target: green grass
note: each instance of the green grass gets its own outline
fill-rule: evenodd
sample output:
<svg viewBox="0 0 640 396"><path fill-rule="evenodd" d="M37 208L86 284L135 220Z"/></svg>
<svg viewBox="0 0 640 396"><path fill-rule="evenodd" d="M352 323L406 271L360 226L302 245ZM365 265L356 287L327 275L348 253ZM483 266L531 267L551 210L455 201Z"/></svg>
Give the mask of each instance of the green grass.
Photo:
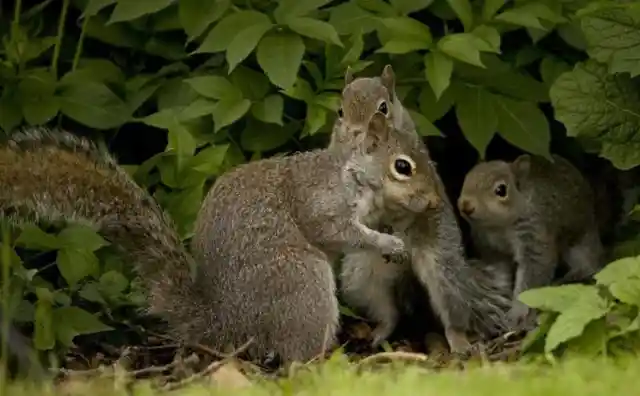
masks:
<svg viewBox="0 0 640 396"><path fill-rule="evenodd" d="M640 387L640 359L613 362L605 359L572 359L553 366L529 363L493 364L464 370L447 370L435 372L414 366L396 364L372 371L358 373L357 366L348 363L339 357L317 366L300 370L290 377L276 381L255 380L252 387L242 391L217 389L209 385L193 385L171 392L181 396L222 395L245 396L259 395L352 396L357 395L372 396L431 395L435 396L452 395L489 396L578 395L582 396L597 395L626 395L635 393ZM49 386L37 390L25 383L11 385L6 394L12 396L57 395L125 396L127 392L122 382L113 379L77 383L72 387L67 387L65 391ZM142 380L133 386L132 394L136 396L151 396L159 393Z"/></svg>

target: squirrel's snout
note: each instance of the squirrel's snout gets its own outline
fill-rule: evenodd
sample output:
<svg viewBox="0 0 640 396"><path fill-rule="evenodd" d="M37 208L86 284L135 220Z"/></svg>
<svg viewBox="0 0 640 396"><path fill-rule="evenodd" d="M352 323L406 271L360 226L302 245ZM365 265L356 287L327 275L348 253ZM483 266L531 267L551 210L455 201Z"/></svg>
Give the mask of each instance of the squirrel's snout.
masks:
<svg viewBox="0 0 640 396"><path fill-rule="evenodd" d="M468 216L472 215L475 210L474 206L469 200L465 199L460 199L458 202L458 207L461 213L467 216Z"/></svg>

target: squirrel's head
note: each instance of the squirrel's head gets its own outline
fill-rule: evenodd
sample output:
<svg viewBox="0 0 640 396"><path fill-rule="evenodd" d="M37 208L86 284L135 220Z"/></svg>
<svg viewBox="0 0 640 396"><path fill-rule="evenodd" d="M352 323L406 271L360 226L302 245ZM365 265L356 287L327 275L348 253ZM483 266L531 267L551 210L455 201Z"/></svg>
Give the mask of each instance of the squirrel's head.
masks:
<svg viewBox="0 0 640 396"><path fill-rule="evenodd" d="M345 87L342 92L342 104L338 111L338 121L350 139L358 136L366 131L373 115L379 113L388 119L392 119L393 99L395 95L395 77L391 65L386 65L381 75L374 77L366 77L354 78L351 69L347 68L345 75Z"/></svg>
<svg viewBox="0 0 640 396"><path fill-rule="evenodd" d="M517 218L523 198L519 188L517 175L527 169L529 156L523 156L513 163L497 160L479 163L466 175L457 205L462 217L471 223L500 226L509 225Z"/></svg>
<svg viewBox="0 0 640 396"><path fill-rule="evenodd" d="M414 139L409 139L404 135L393 132L393 124L381 113L375 113L371 118L364 139L361 143L374 162L381 165L383 174L382 188L385 205L394 211L402 210L414 213L420 213L430 209L436 209L443 204L441 197L440 185L435 164L431 159L425 145Z"/></svg>

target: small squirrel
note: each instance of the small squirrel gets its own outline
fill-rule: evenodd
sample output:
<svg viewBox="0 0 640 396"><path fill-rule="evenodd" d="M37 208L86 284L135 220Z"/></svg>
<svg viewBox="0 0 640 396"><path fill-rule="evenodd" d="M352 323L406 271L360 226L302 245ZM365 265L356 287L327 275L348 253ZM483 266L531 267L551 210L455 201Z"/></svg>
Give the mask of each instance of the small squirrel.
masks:
<svg viewBox="0 0 640 396"><path fill-rule="evenodd" d="M464 256L461 233L450 202L424 142L419 137L410 116L395 94L395 79L392 66L386 65L380 77L354 79L349 70L345 75L346 86L343 91L342 102L333 130L329 148L345 155L353 148L369 119L376 114L385 114L393 128L392 133L396 139L414 147L419 151L423 161L431 163L432 194L438 198L439 204L425 212L411 214L409 223L401 224L390 214L396 214L404 220L408 218L404 208L393 205L393 201L387 201L387 218L382 221L411 241L411 258L407 260L396 256L388 260L374 252L361 251L347 254L342 261L341 282L341 291L346 302L368 312L378 323L373 335L373 344L377 345L390 335L397 323L400 310L398 303L393 297L393 285L403 284L402 277L409 273L416 277L427 290L434 310L443 323L451 349L456 352L462 352L470 346L465 334L472 331L485 337L507 329L503 314L509 308L509 298L505 296L503 277L484 276L490 271L480 270L468 263Z"/></svg>
<svg viewBox="0 0 640 396"><path fill-rule="evenodd" d="M479 163L466 175L458 202L458 207L462 215L470 224L473 242L481 258L499 257L516 264L513 294L513 305L508 315L511 326L523 326L527 328L533 325L535 316L529 308L516 297L524 290L551 285L560 257L570 268L563 282L583 280L595 274L603 265L603 249L599 233L591 187L581 173L568 160L553 154L553 162L541 157L524 154L511 163L498 160Z"/></svg>
<svg viewBox="0 0 640 396"><path fill-rule="evenodd" d="M362 249L376 249L362 243L360 230L351 226L353 186L357 186L356 197L369 201L356 211L371 226L375 226L375 220L386 216L384 212L375 213L389 199L409 211L420 211L437 204L428 193L432 190L429 164L413 151L413 146L395 140L385 115L379 114L372 118L361 136L365 137L348 157L327 149L312 151L275 159L266 159L242 165L219 177L206 196L196 222L192 250L202 264L201 278L209 287L204 317L209 321L198 330L208 342L216 346L239 345L254 337L254 347L250 352L257 357L275 353L283 361L308 360L332 346L337 332L339 316L332 262L341 254ZM350 183L345 183L344 171L352 175Z"/></svg>

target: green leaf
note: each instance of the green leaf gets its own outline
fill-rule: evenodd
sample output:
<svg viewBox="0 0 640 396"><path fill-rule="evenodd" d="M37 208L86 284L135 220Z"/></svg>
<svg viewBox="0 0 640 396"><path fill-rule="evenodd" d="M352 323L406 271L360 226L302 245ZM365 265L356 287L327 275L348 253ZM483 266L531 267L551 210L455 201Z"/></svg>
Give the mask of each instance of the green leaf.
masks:
<svg viewBox="0 0 640 396"><path fill-rule="evenodd" d="M357 33L352 36L351 41L350 39L351 45L348 50L345 54L341 61L341 64L346 65L350 65L358 61L364 49L364 43L362 34Z"/></svg>
<svg viewBox="0 0 640 396"><path fill-rule="evenodd" d="M114 299L122 295L129 285L127 278L120 273L116 271L110 271L103 274L99 279L99 288L100 292L110 298Z"/></svg>
<svg viewBox="0 0 640 396"><path fill-rule="evenodd" d="M561 313L572 309L576 302L583 299L587 301L592 301L600 298L596 287L590 285L574 284L557 286L550 286L527 290L523 292L518 296L518 300L524 303L530 307L546 311L551 311Z"/></svg>
<svg viewBox="0 0 640 396"><path fill-rule="evenodd" d="M546 5L540 2L529 2L517 7L505 11L495 17L494 19L529 28L538 29L544 31L549 30L539 20L543 20L554 23L559 23L564 22L567 20L552 10Z"/></svg>
<svg viewBox="0 0 640 396"><path fill-rule="evenodd" d="M582 136L596 138L602 142L601 156L610 160L618 169L626 170L640 164L640 83L630 78L628 74L609 75L606 66L590 59L583 63L578 63L571 72L565 73L556 79L550 91L551 100L554 108L555 118L565 124L568 136Z"/></svg>
<svg viewBox="0 0 640 396"><path fill-rule="evenodd" d="M133 20L145 15L155 13L167 7L172 4L175 0L140 0L136 1L128 0L119 0L117 3L115 8L112 13L108 23L109 24L120 22Z"/></svg>
<svg viewBox="0 0 640 396"><path fill-rule="evenodd" d="M253 116L257 119L266 123L273 123L279 125L283 125L282 118L284 107L284 101L281 95L277 94L273 94L268 96L261 101L253 104L251 109Z"/></svg>
<svg viewBox="0 0 640 396"><path fill-rule="evenodd" d="M233 99L225 99L218 102L212 114L214 121L214 132L218 131L224 127L230 125L238 120L246 114L252 103L247 99L235 98Z"/></svg>
<svg viewBox="0 0 640 396"><path fill-rule="evenodd" d="M342 47L343 45L334 27L330 24L326 22L311 18L303 17L298 17L296 18L291 18L287 19L287 25L294 31L301 35L322 41L326 43L331 43L336 45Z"/></svg>
<svg viewBox="0 0 640 396"><path fill-rule="evenodd" d="M229 148L229 144L219 144L210 146L198 152L189 163L189 167L199 172L209 175L215 175L219 172Z"/></svg>
<svg viewBox="0 0 640 396"><path fill-rule="evenodd" d="M640 306L640 261L638 257L626 257L610 263L606 266L598 273L594 277L597 283L608 287L612 295L623 303Z"/></svg>
<svg viewBox="0 0 640 396"><path fill-rule="evenodd" d="M68 247L84 249L92 252L110 244L98 234L93 228L84 225L74 224L66 227L58 234L58 238L63 247Z"/></svg>
<svg viewBox="0 0 640 396"><path fill-rule="evenodd" d="M0 98L0 125L5 132L8 133L18 126L19 126L23 119L22 108L20 105L19 98L17 90L10 86L4 86L2 95Z"/></svg>
<svg viewBox="0 0 640 396"><path fill-rule="evenodd" d="M510 64L501 60L493 54L487 53L483 53L481 57L482 61L486 68L482 68L465 63L459 63L455 65L456 74L462 79L467 82L484 86L507 96L529 101L542 102L548 101L548 96L547 87L542 83L534 79L528 74L516 69Z"/></svg>
<svg viewBox="0 0 640 396"><path fill-rule="evenodd" d="M53 348L55 344L55 339L53 319L53 309L50 301L40 299L35 303L34 326L34 345L37 350L48 350Z"/></svg>
<svg viewBox="0 0 640 396"><path fill-rule="evenodd" d="M103 83L91 81L73 81L65 82L64 77L59 90L60 109L62 113L80 123L95 129L110 129L115 128L129 121L131 115L128 105Z"/></svg>
<svg viewBox="0 0 640 396"><path fill-rule="evenodd" d="M196 142L193 136L183 124L179 123L175 123L168 128L168 141L165 151L172 151L176 153L176 168L172 170L179 173L184 167L184 162L189 158L193 156L197 146ZM167 183L164 177L163 178L163 182Z"/></svg>
<svg viewBox="0 0 640 396"><path fill-rule="evenodd" d="M471 4L469 0L447 0L448 4L454 11L462 23L465 31L469 31L473 24L473 12Z"/></svg>
<svg viewBox="0 0 640 396"><path fill-rule="evenodd" d="M280 0L277 2L278 6L274 11L274 17L279 24L286 24L288 20L295 17L299 17L307 15L321 7L331 2L331 0Z"/></svg>
<svg viewBox="0 0 640 396"><path fill-rule="evenodd" d="M247 124L241 135L240 144L244 150L255 152L265 152L273 150L283 145L298 131L298 127L292 123L288 123L283 127L273 124L266 124L251 118L247 120Z"/></svg>
<svg viewBox="0 0 640 396"><path fill-rule="evenodd" d="M408 39L398 40L393 39L386 42L383 47L379 48L376 52L380 53L401 54L406 54L412 52L429 48L429 44L423 41L409 40Z"/></svg>
<svg viewBox="0 0 640 396"><path fill-rule="evenodd" d="M454 58L467 63L483 68L485 67L480 58L480 51L487 51L491 50L488 44L482 39L470 33L458 33L448 35L439 40L437 45L440 51Z"/></svg>
<svg viewBox="0 0 640 396"><path fill-rule="evenodd" d="M301 78L297 78L294 85L288 89L281 91L286 95L294 99L304 101L308 103L313 101L315 96L312 88L310 84L305 80Z"/></svg>
<svg viewBox="0 0 640 396"><path fill-rule="evenodd" d="M228 72L231 73L239 63L246 59L249 55L256 47L264 35L274 26L265 14L263 20L252 26L246 28L237 34L233 39L227 48L226 55L227 62L229 66Z"/></svg>
<svg viewBox="0 0 640 396"><path fill-rule="evenodd" d="M256 101L263 99L267 94L269 92L270 86L269 80L262 72L253 70L243 66L239 66L233 71L229 77L234 86L240 89L244 98Z"/></svg>
<svg viewBox="0 0 640 396"><path fill-rule="evenodd" d="M213 53L225 51L237 35L244 30L252 26L261 24L264 20L265 14L252 10L243 10L231 14L225 17L214 26L207 35L200 46L195 53Z"/></svg>
<svg viewBox="0 0 640 396"><path fill-rule="evenodd" d="M505 4L505 0L484 0L482 11L482 18L485 20L491 20L494 16L500 9Z"/></svg>
<svg viewBox="0 0 640 396"><path fill-rule="evenodd" d="M332 111L337 112L341 104L342 99L341 95L334 93L328 92L324 92L314 96L313 103L317 104L323 107L328 110Z"/></svg>
<svg viewBox="0 0 640 396"><path fill-rule="evenodd" d="M563 310L551 326L547 335L545 345L545 352L549 353L556 349L560 344L577 337L582 334L586 326L590 323L605 316L609 310L606 301L598 294L597 289L591 287L591 291L582 293L577 299L572 301L570 308Z"/></svg>
<svg viewBox="0 0 640 396"><path fill-rule="evenodd" d="M451 88L445 90L441 97L437 99L433 90L429 85L424 85L421 90L419 101L420 112L429 120L433 122L439 119L447 113L451 108L454 102L455 97Z"/></svg>
<svg viewBox="0 0 640 396"><path fill-rule="evenodd" d="M427 80L431 86L437 100L441 97L443 92L448 88L453 70L453 61L445 55L439 52L430 52L425 57L425 71Z"/></svg>
<svg viewBox="0 0 640 396"><path fill-rule="evenodd" d="M183 80L199 94L208 98L217 99L217 100L242 98L242 92L230 82L227 78L220 76L200 76Z"/></svg>
<svg viewBox="0 0 640 396"><path fill-rule="evenodd" d="M417 112L412 110L408 110L409 113L416 126L417 132L422 136L442 136L441 131L434 125L423 115Z"/></svg>
<svg viewBox="0 0 640 396"><path fill-rule="evenodd" d="M432 44L432 36L429 27L415 19L408 17L395 17L393 18L381 18L380 20L389 32L394 40L404 40L422 42L426 45Z"/></svg>
<svg viewBox="0 0 640 396"><path fill-rule="evenodd" d="M273 84L285 90L291 87L296 80L305 49L303 41L298 35L284 32L279 33L275 32L269 32L261 41L258 46L257 53L257 59L260 66Z"/></svg>
<svg viewBox="0 0 640 396"><path fill-rule="evenodd" d="M539 155L551 159L549 150L550 142L550 131L548 121L542 112L535 103L514 100L500 95L493 95L496 110L498 119L498 130L501 136L510 143L533 154Z"/></svg>
<svg viewBox="0 0 640 396"><path fill-rule="evenodd" d="M18 88L19 95L22 106L22 112L26 121L31 125L40 125L45 124L58 114L60 106L58 99L55 95L57 83L52 74L47 69L37 69L28 73L20 82Z"/></svg>
<svg viewBox="0 0 640 396"><path fill-rule="evenodd" d="M313 135L317 132L326 124L327 120L327 111L324 107L319 105L315 103L311 103L307 105L307 109L304 132L309 135Z"/></svg>
<svg viewBox="0 0 640 396"><path fill-rule="evenodd" d="M67 307L58 308L53 311L53 317L55 321L55 336L62 344L68 347L73 345L73 340L77 335L90 334L112 330L113 328L104 324L94 315L80 308L71 306Z"/></svg>
<svg viewBox="0 0 640 396"><path fill-rule="evenodd" d="M456 88L456 115L460 126L466 138L469 142L478 152L481 159L485 158L486 149L498 128L498 118L493 100L494 96L481 87L475 86L464 86L460 84Z"/></svg>
<svg viewBox="0 0 640 396"><path fill-rule="evenodd" d="M93 16L97 15L99 11L108 6L116 2L116 0L88 0L83 12L82 17L84 18Z"/></svg>
<svg viewBox="0 0 640 396"><path fill-rule="evenodd" d="M221 18L231 5L231 0L180 0L178 3L178 13L181 24L188 36L190 41L194 39L204 32L207 27Z"/></svg>
<svg viewBox="0 0 640 396"><path fill-rule="evenodd" d="M58 269L64 278L70 286L76 285L79 281L88 276L97 276L99 273L99 263L98 259L91 251L72 247L64 247L58 251L56 260Z"/></svg>
<svg viewBox="0 0 640 396"><path fill-rule="evenodd" d="M582 30L588 44L587 52L594 59L607 64L611 74L628 72L633 77L640 75L640 64L639 60L640 46L640 7L616 6L617 7L599 8L585 15L581 19Z"/></svg>
<svg viewBox="0 0 640 396"><path fill-rule="evenodd" d="M543 80L547 85L551 86L558 77L564 73L568 72L572 69L570 65L559 58L552 56L545 56L540 64L540 73Z"/></svg>
<svg viewBox="0 0 640 396"><path fill-rule="evenodd" d="M434 0L389 0L394 9L398 11L400 14L405 15L424 9L428 7L432 4Z"/></svg>
<svg viewBox="0 0 640 396"><path fill-rule="evenodd" d="M100 292L98 286L98 282L91 281L84 284L78 293L80 297L88 301L106 305L107 303Z"/></svg>
<svg viewBox="0 0 640 396"><path fill-rule="evenodd" d="M57 236L46 233L37 226L31 224L27 224L23 227L19 236L16 241L16 244L28 248L42 251L55 250L62 246Z"/></svg>
<svg viewBox="0 0 640 396"><path fill-rule="evenodd" d="M500 53L501 39L500 34L497 29L486 25L479 25L470 33L483 40L488 46L481 51L487 52Z"/></svg>
<svg viewBox="0 0 640 396"><path fill-rule="evenodd" d="M330 8L330 13L329 22L335 28L339 35L353 35L357 34L361 35L369 33L375 30L378 24L374 15L360 7L356 2L349 1Z"/></svg>

